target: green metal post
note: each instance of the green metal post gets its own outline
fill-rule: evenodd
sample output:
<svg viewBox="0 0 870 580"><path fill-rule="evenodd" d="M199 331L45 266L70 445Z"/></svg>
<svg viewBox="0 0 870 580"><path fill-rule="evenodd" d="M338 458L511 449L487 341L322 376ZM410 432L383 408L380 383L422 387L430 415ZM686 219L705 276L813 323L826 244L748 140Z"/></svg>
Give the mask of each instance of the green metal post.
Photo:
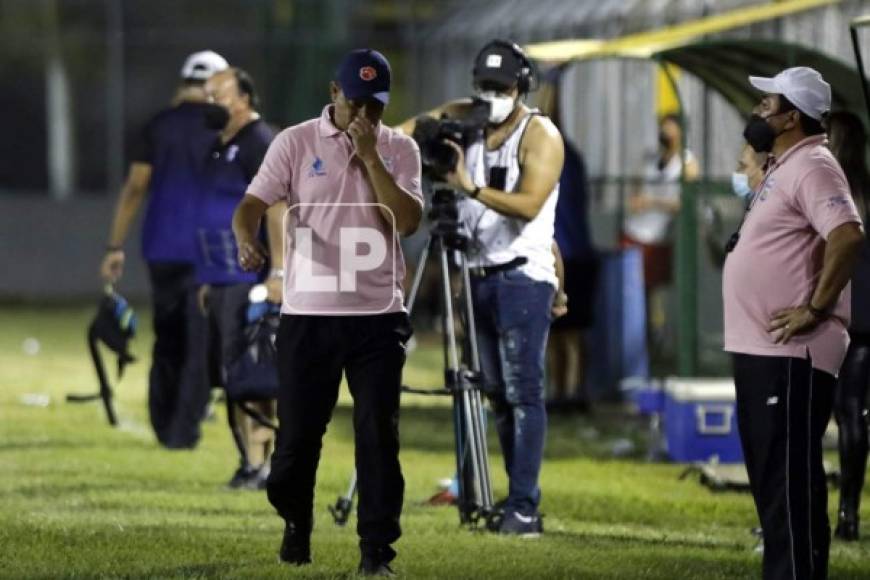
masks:
<svg viewBox="0 0 870 580"><path fill-rule="evenodd" d="M677 241L676 245L677 265L678 329L678 375L683 376L693 376L697 374L698 313L697 222L697 196L698 188L693 184L687 184L685 177L685 156L687 132L683 129L680 155L683 169L680 176L681 200L677 224ZM676 81L671 73L662 61L658 61L665 73L677 97L679 104L679 113L682 128L686 128L683 103Z"/></svg>

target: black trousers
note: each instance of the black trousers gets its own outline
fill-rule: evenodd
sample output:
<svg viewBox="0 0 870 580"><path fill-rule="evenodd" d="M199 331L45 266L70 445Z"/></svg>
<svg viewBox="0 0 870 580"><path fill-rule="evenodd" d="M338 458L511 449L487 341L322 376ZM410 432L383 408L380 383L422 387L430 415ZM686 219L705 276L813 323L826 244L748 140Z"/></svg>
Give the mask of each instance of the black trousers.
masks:
<svg viewBox="0 0 870 580"><path fill-rule="evenodd" d="M193 266L186 263L150 262L149 267L152 288L154 343L149 380L149 413L152 426L159 442L168 448L193 448L200 438L200 424L204 416L210 395L206 366L199 356L191 356L207 339L207 321L196 305L196 283Z"/></svg>
<svg viewBox="0 0 870 580"><path fill-rule="evenodd" d="M337 400L341 378L344 371L354 401L353 422L355 437L355 459L358 481L358 531L362 553L373 553L385 561L384 550L401 535L400 518L405 484L399 464L399 404L402 369L405 361L405 344L412 334L405 312L379 315L347 316L282 316L277 339L280 388L278 402L279 429L267 489L269 500L283 518L310 534L316 471L319 461L323 436Z"/></svg>
<svg viewBox="0 0 870 580"><path fill-rule="evenodd" d="M203 348L203 354L207 356L209 380L210 386L224 386L226 379L226 366L240 355L246 347L245 331L247 310L249 303L248 297L252 284L241 283L224 286L211 286L207 296L207 348Z"/></svg>
<svg viewBox="0 0 870 580"><path fill-rule="evenodd" d="M830 541L830 529L827 513L827 492L822 457L822 438L831 415L836 378L829 374L812 368L810 359L734 354L738 425L752 492L763 531L764 544L763 579L818 580L826 578Z"/></svg>
<svg viewBox="0 0 870 580"><path fill-rule="evenodd" d="M870 334L850 332L851 341L840 373L834 405L834 413L839 429L839 450L841 470L840 511L857 516L859 510L861 493L863 487L868 455L868 424L866 415L868 386L870 388Z"/></svg>
<svg viewBox="0 0 870 580"><path fill-rule="evenodd" d="M241 354L247 346L245 335L246 317L249 300L248 295L253 284L247 283L240 283L223 286L211 286L207 296L208 321L207 326L208 340L201 345L199 355L207 365L210 386L226 387L227 366ZM240 427L236 423L235 405L227 398L227 413L228 423L241 458L241 465L251 466Z"/></svg>

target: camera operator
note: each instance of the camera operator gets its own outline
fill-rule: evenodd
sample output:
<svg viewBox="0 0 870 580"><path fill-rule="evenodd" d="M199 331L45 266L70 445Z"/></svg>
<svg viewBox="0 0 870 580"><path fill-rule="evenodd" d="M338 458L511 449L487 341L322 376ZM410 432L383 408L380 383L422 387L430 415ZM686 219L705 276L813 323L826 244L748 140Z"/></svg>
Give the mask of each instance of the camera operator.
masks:
<svg viewBox="0 0 870 580"><path fill-rule="evenodd" d="M475 116L480 102L489 104L481 138L461 144L444 141L454 152L455 164L442 177L450 186L468 196L459 201L459 219L471 237L468 259L472 274L472 291L483 384L496 416L496 423L509 481L509 492L499 533L535 536L543 531L538 510L541 495L538 483L546 431L546 413L544 403L544 356L557 282L553 246L555 210L565 149L559 132L549 119L524 104L524 96L538 85L534 65L518 46L505 40L494 40L486 44L477 56L472 74L477 98L451 102L427 114L432 117L463 120ZM406 121L400 129L412 134L419 124L431 124L431 118ZM425 161L428 146L421 144Z"/></svg>

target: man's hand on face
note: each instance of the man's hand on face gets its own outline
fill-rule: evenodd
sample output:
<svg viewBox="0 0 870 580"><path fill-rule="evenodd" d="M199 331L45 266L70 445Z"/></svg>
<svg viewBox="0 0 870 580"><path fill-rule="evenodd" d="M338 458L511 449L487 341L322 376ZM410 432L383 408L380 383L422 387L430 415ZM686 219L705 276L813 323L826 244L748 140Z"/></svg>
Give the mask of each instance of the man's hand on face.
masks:
<svg viewBox="0 0 870 580"><path fill-rule="evenodd" d="M378 154L376 147L376 137L375 128L369 120L361 116L359 116L352 121L348 127L347 132L351 139L357 156L365 163L369 163L373 161L377 158Z"/></svg>
<svg viewBox="0 0 870 580"><path fill-rule="evenodd" d="M468 171L465 163L464 152L459 145L446 139L442 142L454 149L457 154L457 160L456 165L453 170L446 175L446 180L449 185L457 190L469 193L473 192L476 187Z"/></svg>

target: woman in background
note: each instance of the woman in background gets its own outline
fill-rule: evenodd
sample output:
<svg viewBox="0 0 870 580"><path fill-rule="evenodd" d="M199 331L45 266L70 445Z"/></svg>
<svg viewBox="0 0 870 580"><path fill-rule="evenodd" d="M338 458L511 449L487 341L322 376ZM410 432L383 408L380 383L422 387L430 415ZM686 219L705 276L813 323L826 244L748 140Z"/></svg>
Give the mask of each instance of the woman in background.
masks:
<svg viewBox="0 0 870 580"><path fill-rule="evenodd" d="M870 382L870 241L866 238L870 200L870 181L866 161L866 133L861 119L849 112L837 112L830 116L828 122L829 147L845 172L856 205L864 222L865 242L852 278L851 301L852 314L849 332L851 341L840 373L834 405L834 413L839 429L839 451L841 471L840 499L835 536L846 541L858 540L860 497L864 481L868 452L868 424L866 414L867 393Z"/></svg>

